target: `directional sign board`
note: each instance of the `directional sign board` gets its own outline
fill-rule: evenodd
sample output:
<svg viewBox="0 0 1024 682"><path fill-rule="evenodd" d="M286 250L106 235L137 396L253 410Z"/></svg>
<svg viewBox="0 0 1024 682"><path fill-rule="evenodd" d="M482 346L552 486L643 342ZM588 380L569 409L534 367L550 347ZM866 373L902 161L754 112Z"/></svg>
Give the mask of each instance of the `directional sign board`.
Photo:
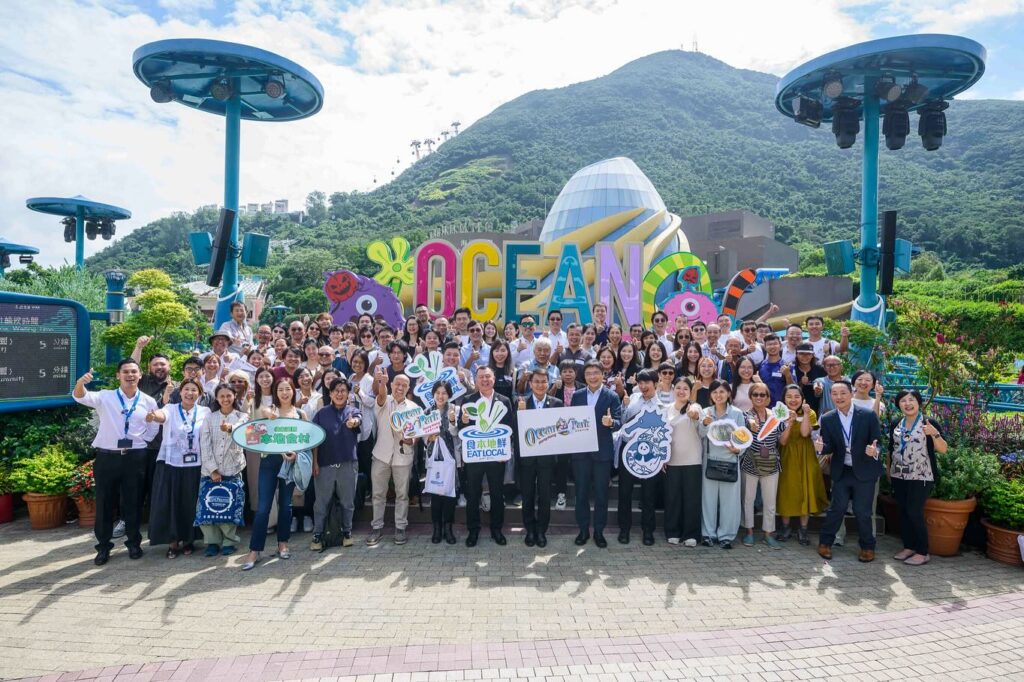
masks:
<svg viewBox="0 0 1024 682"><path fill-rule="evenodd" d="M60 406L74 402L71 393L77 378L88 370L90 341L89 314L82 304L68 300L0 292L0 413Z"/></svg>

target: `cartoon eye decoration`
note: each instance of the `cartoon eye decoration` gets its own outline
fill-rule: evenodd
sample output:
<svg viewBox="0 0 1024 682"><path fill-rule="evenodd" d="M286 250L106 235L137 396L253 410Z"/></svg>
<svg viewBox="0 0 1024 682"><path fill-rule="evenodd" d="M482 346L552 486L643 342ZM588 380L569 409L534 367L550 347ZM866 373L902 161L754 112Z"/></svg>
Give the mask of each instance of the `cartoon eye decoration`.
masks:
<svg viewBox="0 0 1024 682"><path fill-rule="evenodd" d="M376 299L369 295L364 295L357 298L355 307L360 314L366 314L373 315L377 310L378 305Z"/></svg>
<svg viewBox="0 0 1024 682"><path fill-rule="evenodd" d="M688 297L682 300L681 309L681 313L689 317L697 315L700 310L700 304L697 299Z"/></svg>

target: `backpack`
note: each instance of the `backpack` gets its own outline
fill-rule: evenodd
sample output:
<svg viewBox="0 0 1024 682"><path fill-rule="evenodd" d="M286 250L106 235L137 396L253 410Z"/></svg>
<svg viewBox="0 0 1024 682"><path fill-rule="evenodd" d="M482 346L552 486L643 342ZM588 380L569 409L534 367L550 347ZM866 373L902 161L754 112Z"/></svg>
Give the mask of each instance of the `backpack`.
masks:
<svg viewBox="0 0 1024 682"><path fill-rule="evenodd" d="M341 546L343 537L343 530L342 519L343 509L337 496L332 494L331 502L329 502L321 541L324 550L333 547Z"/></svg>

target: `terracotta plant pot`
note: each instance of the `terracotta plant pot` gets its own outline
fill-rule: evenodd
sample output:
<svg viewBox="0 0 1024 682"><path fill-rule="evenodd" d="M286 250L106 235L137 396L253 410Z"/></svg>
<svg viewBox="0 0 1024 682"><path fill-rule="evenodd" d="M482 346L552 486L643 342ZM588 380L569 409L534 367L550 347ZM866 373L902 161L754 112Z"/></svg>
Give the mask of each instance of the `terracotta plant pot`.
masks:
<svg viewBox="0 0 1024 682"><path fill-rule="evenodd" d="M929 552L939 556L953 556L958 554L962 538L970 515L977 505L977 500L973 498L966 500L951 501L928 498L923 509L928 530Z"/></svg>
<svg viewBox="0 0 1024 682"><path fill-rule="evenodd" d="M0 495L0 524L12 522L14 518L13 494L6 494Z"/></svg>
<svg viewBox="0 0 1024 682"><path fill-rule="evenodd" d="M885 531L887 535L893 535L899 537L901 532L900 519L900 510L898 505L894 496L887 494L879 494L878 499L878 504L879 510L885 521Z"/></svg>
<svg viewBox="0 0 1024 682"><path fill-rule="evenodd" d="M89 499L81 497L76 497L71 499L73 499L78 510L79 516L78 523L80 528L85 528L92 529L95 524L95 520L96 508L95 499Z"/></svg>
<svg viewBox="0 0 1024 682"><path fill-rule="evenodd" d="M64 524L67 498L67 494L55 495L45 495L25 492L22 497L28 508L31 528L37 530L57 528Z"/></svg>
<svg viewBox="0 0 1024 682"><path fill-rule="evenodd" d="M1002 528L993 524L987 519L982 519L982 525L986 528L987 542L986 554L989 558L1002 563L1017 566L1024 565L1022 558L1018 537L1024 535L1024 531L1015 531Z"/></svg>

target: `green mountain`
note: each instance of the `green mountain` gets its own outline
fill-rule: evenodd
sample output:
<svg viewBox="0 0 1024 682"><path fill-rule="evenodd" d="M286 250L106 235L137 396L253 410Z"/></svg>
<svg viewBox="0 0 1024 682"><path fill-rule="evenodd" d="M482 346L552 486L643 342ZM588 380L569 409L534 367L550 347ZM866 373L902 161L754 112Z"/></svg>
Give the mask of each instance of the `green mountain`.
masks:
<svg viewBox="0 0 1024 682"><path fill-rule="evenodd" d="M618 155L631 157L658 188L671 212L683 215L744 207L775 222L781 240L818 246L824 241L858 236L861 140L850 150L838 150L829 129L807 130L776 112L773 101L776 76L732 67L700 53L666 51L641 58L604 77L558 89L534 91L506 103L439 147L389 184L369 193L312 193L307 201L312 220L301 226L270 216L245 217L241 228L299 241L288 258L275 257L266 274L296 280L302 260L312 273L323 262L372 270L363 253L367 239L396 234L406 234L415 246L439 226L465 222L488 225L497 230L544 214L565 182L579 167ZM881 150L880 210L899 209L900 235L939 254L951 266L1001 267L1024 261L1024 101L955 101L947 112L950 131L941 150L926 153L914 134L901 151ZM134 268L161 266L180 276L199 275L189 256L186 233L194 229L214 229L214 211L166 217L137 230L91 258L90 266Z"/></svg>

